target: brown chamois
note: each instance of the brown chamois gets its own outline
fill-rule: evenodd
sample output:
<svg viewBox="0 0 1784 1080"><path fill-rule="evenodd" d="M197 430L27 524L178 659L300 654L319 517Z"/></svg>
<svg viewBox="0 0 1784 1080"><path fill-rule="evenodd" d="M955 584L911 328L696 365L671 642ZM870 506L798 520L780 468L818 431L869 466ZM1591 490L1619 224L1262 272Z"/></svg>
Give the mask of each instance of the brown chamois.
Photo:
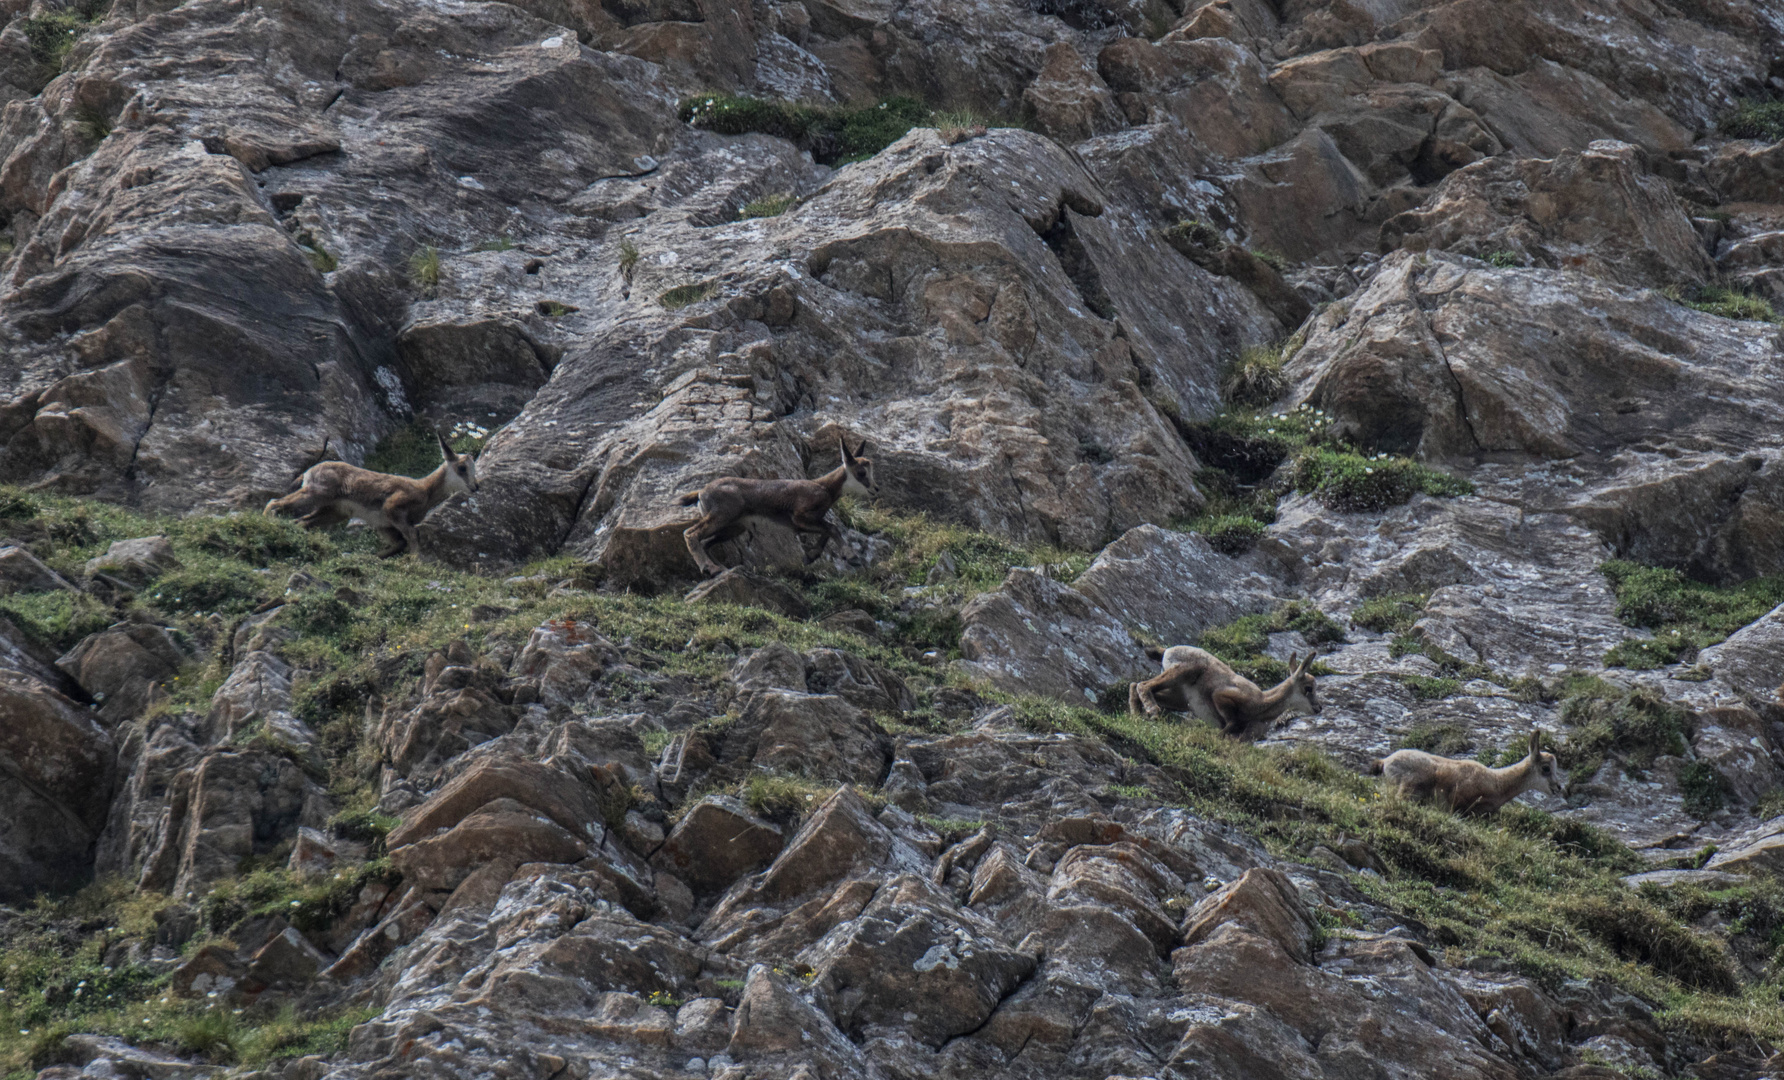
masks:
<svg viewBox="0 0 1784 1080"><path fill-rule="evenodd" d="M706 552L712 544L732 538L750 526L757 519L773 521L794 529L796 533L819 533L824 537L816 552L806 557L807 565L819 558L832 540L846 552L846 543L839 527L826 516L843 494L851 492L871 497L875 488L871 460L863 456L868 446L864 440L853 454L847 446L846 437L839 438L841 465L816 480L754 479L722 476L699 490L684 493L678 500L681 506L697 505L702 517L683 532L687 547L701 571L711 577L724 571Z"/></svg>
<svg viewBox="0 0 1784 1080"><path fill-rule="evenodd" d="M1473 760L1447 758L1412 749L1403 749L1373 763L1370 773L1381 776L1402 795L1465 813L1490 814L1525 791L1538 791L1564 799L1568 796L1555 755L1541 751L1541 731L1531 732L1528 755L1516 764L1494 769Z"/></svg>
<svg viewBox="0 0 1784 1080"><path fill-rule="evenodd" d="M1315 676L1308 671L1314 656L1310 652L1304 660L1291 656L1288 677L1267 692L1203 649L1177 645L1158 655L1166 669L1155 678L1131 684L1129 698L1130 714L1159 715L1164 709L1189 713L1220 728L1224 734L1251 742L1264 737L1290 708L1316 714L1322 710L1316 695Z"/></svg>
<svg viewBox="0 0 1784 1080"><path fill-rule="evenodd" d="M421 557L416 525L430 512L454 493L478 491L474 456L455 454L444 438L436 434L444 458L439 468L419 479L373 471L338 461L320 463L303 472L299 489L290 494L270 501L262 512L271 518L293 513L305 527L322 527L357 518L378 531L387 544L378 556L385 559L407 550Z"/></svg>

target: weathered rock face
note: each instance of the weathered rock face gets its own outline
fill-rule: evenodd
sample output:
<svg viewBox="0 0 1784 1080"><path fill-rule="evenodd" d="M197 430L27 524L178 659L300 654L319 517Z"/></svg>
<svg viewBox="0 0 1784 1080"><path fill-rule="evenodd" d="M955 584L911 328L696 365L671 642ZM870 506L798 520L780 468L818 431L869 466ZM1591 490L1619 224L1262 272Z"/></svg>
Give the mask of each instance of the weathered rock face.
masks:
<svg viewBox="0 0 1784 1080"><path fill-rule="evenodd" d="M0 902L25 902L41 889L65 889L82 881L90 873L93 847L105 822L116 777L116 750L110 737L90 713L27 672L0 668L0 709L7 719L0 727L0 773L5 775L0 850Z"/></svg>

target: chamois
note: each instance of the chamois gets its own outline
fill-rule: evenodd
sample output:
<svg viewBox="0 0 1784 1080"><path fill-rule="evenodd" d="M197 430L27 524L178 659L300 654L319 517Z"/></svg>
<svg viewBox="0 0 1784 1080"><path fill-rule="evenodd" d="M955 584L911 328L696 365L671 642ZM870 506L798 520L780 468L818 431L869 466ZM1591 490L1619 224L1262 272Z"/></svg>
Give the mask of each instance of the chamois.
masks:
<svg viewBox="0 0 1784 1080"><path fill-rule="evenodd" d="M269 501L262 513L275 518L289 511L306 527L321 527L357 518L377 530L387 543L379 558L389 558L407 550L421 558L417 525L429 512L457 491L477 492L478 488L474 456L455 454L444 438L436 433L443 456L441 465L425 477L419 479L376 472L339 461L324 462L308 469L300 476L301 486L291 494Z"/></svg>
<svg viewBox="0 0 1784 1080"><path fill-rule="evenodd" d="M817 559L833 539L841 550L847 547L840 529L826 515L845 492L871 496L875 488L871 460L860 456L868 449L865 440L851 453L844 438L839 438L841 465L816 480L754 479L724 476L679 497L680 506L698 505L701 517L683 532L687 546L701 572L713 577L725 570L706 553L712 544L734 537L759 518L791 527L797 533L818 533L824 536L816 552L806 558L807 565Z"/></svg>
<svg viewBox="0 0 1784 1080"><path fill-rule="evenodd" d="M1308 670L1314 657L1311 651L1304 660L1291 656L1289 675L1267 692L1203 649L1186 646L1174 646L1158 655L1164 666L1163 674L1131 685L1129 696L1130 714L1159 715L1163 709L1189 713L1220 728L1224 734L1251 742L1264 737L1287 711L1298 708L1317 715L1322 710L1316 695L1315 676Z"/></svg>
<svg viewBox="0 0 1784 1080"><path fill-rule="evenodd" d="M1412 749L1403 749L1373 762L1370 773L1383 776L1385 784L1395 787L1402 795L1448 807L1457 812L1489 814L1525 791L1538 791L1565 799L1568 795L1554 754L1541 751L1541 730L1535 730L1530 734L1528 755L1516 764L1494 769L1472 760L1447 758Z"/></svg>

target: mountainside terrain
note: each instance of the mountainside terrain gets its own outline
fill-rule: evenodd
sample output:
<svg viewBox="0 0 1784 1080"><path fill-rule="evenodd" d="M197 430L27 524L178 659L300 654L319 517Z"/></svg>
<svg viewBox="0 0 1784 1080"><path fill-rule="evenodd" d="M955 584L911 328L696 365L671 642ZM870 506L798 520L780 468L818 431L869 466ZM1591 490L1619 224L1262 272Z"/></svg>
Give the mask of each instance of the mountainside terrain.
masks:
<svg viewBox="0 0 1784 1080"><path fill-rule="evenodd" d="M0 1077L810 1080L1355 1080L1784 1077L1784 307L1784 5L1762 0L515 0L0 0ZM309 530L259 511L327 459L418 477L441 462L436 433L477 458L478 483L428 516L415 555L385 560L362 525ZM877 490L839 503L840 548L762 519L711 549L728 572L701 580L678 497L722 476L819 477L862 442ZM1151 648L1197 644L1267 688L1311 652L1320 707L1244 744L1191 717L1129 715L1130 686L1159 672ZM1567 786L1471 817L1383 792L1369 767L1400 748L1513 766L1539 731Z"/></svg>

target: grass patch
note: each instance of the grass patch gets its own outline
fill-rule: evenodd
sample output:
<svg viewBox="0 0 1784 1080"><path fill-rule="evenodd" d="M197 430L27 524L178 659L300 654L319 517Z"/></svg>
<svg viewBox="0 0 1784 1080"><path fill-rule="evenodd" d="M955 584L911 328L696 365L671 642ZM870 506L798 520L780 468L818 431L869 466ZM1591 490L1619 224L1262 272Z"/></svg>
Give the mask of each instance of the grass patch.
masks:
<svg viewBox="0 0 1784 1080"><path fill-rule="evenodd" d="M60 591L0 596L0 612L35 641L66 652L87 635L104 629L115 621L112 611L88 594Z"/></svg>
<svg viewBox="0 0 1784 1080"><path fill-rule="evenodd" d="M1394 749L1413 749L1448 757L1457 757L1466 753L1474 745L1463 728L1452 724L1419 724L1408 730L1394 745Z"/></svg>
<svg viewBox="0 0 1784 1080"><path fill-rule="evenodd" d="M28 45L32 59L41 69L39 76L46 82L62 69L75 44L103 17L110 4L109 0L78 0L58 10L50 11L16 20Z"/></svg>
<svg viewBox="0 0 1784 1080"><path fill-rule="evenodd" d="M1271 613L1245 616L1231 623L1205 631L1196 644L1227 663L1237 672L1264 686L1273 685L1286 677L1288 669L1285 662L1263 655L1272 633L1297 631L1312 645L1344 642L1345 638L1343 627L1313 606L1297 602L1283 605Z"/></svg>
<svg viewBox="0 0 1784 1080"><path fill-rule="evenodd" d="M1242 407L1265 407L1289 390L1289 382L1284 370L1287 354L1285 344L1245 346L1237 359L1231 362L1222 373L1220 387L1223 397L1231 404Z"/></svg>
<svg viewBox="0 0 1784 1080"><path fill-rule="evenodd" d="M1429 594L1389 594L1370 598L1357 605L1350 618L1354 625L1374 632L1392 634L1406 634L1422 615Z"/></svg>
<svg viewBox="0 0 1784 1080"><path fill-rule="evenodd" d="M1776 142L1784 138L1784 102L1753 99L1742 99L1737 106L1718 121L1717 128L1723 134L1731 138L1761 140L1767 142Z"/></svg>
<svg viewBox="0 0 1784 1080"><path fill-rule="evenodd" d="M432 290L438 286L442 278L442 263L441 254L435 246L423 245L415 250L408 259L408 269L411 280L425 290Z"/></svg>
<svg viewBox="0 0 1784 1080"><path fill-rule="evenodd" d="M503 252L515 250L518 246L509 235L504 234L478 242L471 250L478 252Z"/></svg>
<svg viewBox="0 0 1784 1080"><path fill-rule="evenodd" d="M1484 261L1495 268L1518 268L1526 264L1523 256L1517 252L1508 250L1499 250L1487 254Z"/></svg>
<svg viewBox="0 0 1784 1080"><path fill-rule="evenodd" d="M1563 680L1563 695L1557 716L1568 729L1566 738L1555 751L1561 764L1568 769L1571 780L1582 780L1597 772L1608 756L1617 756L1627 771L1640 774L1662 754L1681 756L1688 754L1689 714L1647 687L1626 688L1591 675L1572 675Z"/></svg>
<svg viewBox="0 0 1784 1080"><path fill-rule="evenodd" d="M1413 695L1416 699L1428 701L1439 700L1456 695L1460 690L1461 684L1457 679L1407 674L1396 676L1399 680Z"/></svg>
<svg viewBox="0 0 1784 1080"><path fill-rule="evenodd" d="M1247 514L1223 514L1216 516L1205 516L1193 520L1187 525L1187 530L1203 536L1215 550L1230 556L1239 556L1252 549L1268 527L1265 523Z"/></svg>
<svg viewBox="0 0 1784 1080"><path fill-rule="evenodd" d="M659 295L658 303L667 310L678 310L709 298L717 291L717 283L707 282L685 284L668 289Z"/></svg>
<svg viewBox="0 0 1784 1080"><path fill-rule="evenodd" d="M1473 493L1471 482L1438 471L1406 458L1379 454L1369 456L1349 451L1310 448L1297 457L1294 468L1295 489L1311 495L1328 508L1342 512L1376 511L1407 502L1417 493L1449 498Z"/></svg>
<svg viewBox="0 0 1784 1080"><path fill-rule="evenodd" d="M1685 811L1700 819L1706 819L1725 806L1733 794L1732 786L1724 775L1709 762L1698 760L1688 763L1679 772L1679 784Z"/></svg>
<svg viewBox="0 0 1784 1080"><path fill-rule="evenodd" d="M1628 625L1653 631L1653 639L1630 639L1616 645L1605 658L1606 665L1642 670L1695 658L1696 651L1725 640L1729 635L1764 615L1784 601L1784 574L1757 578L1732 586L1717 586L1691 580L1675 569L1646 566L1625 560L1610 560L1600 566L1616 599L1616 615Z"/></svg>
<svg viewBox="0 0 1784 1080"><path fill-rule="evenodd" d="M428 475L441 464L443 459L435 429L425 421L417 420L384 436L365 458L364 467L374 471L417 478Z"/></svg>
<svg viewBox="0 0 1784 1080"><path fill-rule="evenodd" d="M623 278L629 282L640 258L640 252L636 245L630 240L623 240L619 246L619 254L618 265Z"/></svg>
<svg viewBox="0 0 1784 1080"><path fill-rule="evenodd" d="M930 107L911 97L893 97L863 108L854 109L817 106L714 92L685 99L680 105L679 118L695 127L728 135L758 133L782 137L811 152L819 164L834 165L872 157L913 128L937 122Z"/></svg>
<svg viewBox="0 0 1784 1080"><path fill-rule="evenodd" d="M1737 291L1721 285L1708 285L1689 289L1675 286L1663 290L1663 294L1691 309L1729 319L1769 322L1779 321L1770 304L1765 299Z"/></svg>
<svg viewBox="0 0 1784 1080"><path fill-rule="evenodd" d="M798 201L797 197L790 193L778 193L760 197L745 204L740 210L738 216L739 220L779 216L796 205Z"/></svg>

